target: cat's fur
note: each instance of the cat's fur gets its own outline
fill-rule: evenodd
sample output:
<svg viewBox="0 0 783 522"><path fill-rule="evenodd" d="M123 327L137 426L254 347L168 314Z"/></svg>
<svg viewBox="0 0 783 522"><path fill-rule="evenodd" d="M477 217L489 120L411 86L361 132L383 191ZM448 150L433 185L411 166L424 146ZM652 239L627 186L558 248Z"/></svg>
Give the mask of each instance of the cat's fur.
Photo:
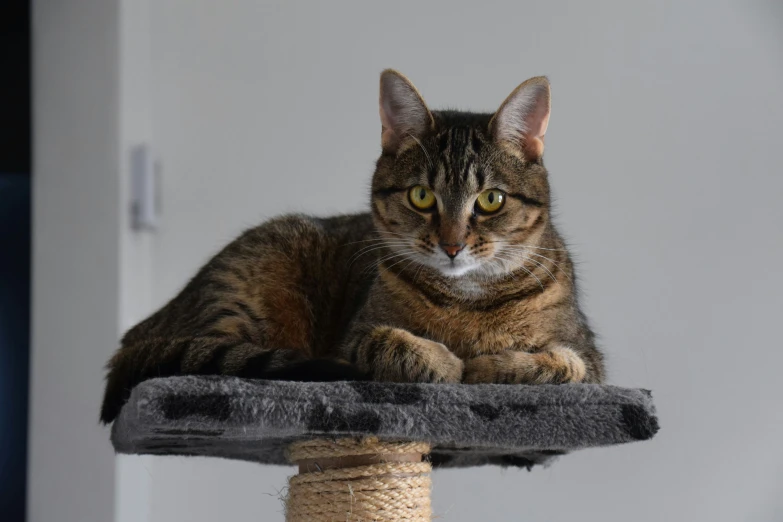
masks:
<svg viewBox="0 0 783 522"><path fill-rule="evenodd" d="M550 219L550 192L542 157L550 104L549 83L544 77L534 78L517 87L494 115L429 110L416 89L405 77L389 69L381 75L382 152L372 182L371 213L322 219L299 215L277 218L244 233L213 258L172 301L128 332L110 363L101 420L113 420L135 384L147 378L177 374L223 374L250 377L314 380L365 378L398 382L533 383L602 382L604 375L603 358L577 302L572 261ZM487 188L505 192L505 205L494 214L482 214L476 204L477 195ZM408 196L409 188L419 185L429 188L438 200L430 211L416 210Z"/></svg>

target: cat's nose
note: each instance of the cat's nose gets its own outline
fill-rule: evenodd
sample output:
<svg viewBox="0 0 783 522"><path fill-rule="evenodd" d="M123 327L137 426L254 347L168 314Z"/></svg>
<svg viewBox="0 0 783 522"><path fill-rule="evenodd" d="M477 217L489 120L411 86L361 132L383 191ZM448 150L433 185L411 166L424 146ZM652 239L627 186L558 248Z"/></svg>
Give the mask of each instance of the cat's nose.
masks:
<svg viewBox="0 0 783 522"><path fill-rule="evenodd" d="M450 244L441 242L440 247L445 251L449 258L454 259L464 247L465 245L464 243L454 244Z"/></svg>

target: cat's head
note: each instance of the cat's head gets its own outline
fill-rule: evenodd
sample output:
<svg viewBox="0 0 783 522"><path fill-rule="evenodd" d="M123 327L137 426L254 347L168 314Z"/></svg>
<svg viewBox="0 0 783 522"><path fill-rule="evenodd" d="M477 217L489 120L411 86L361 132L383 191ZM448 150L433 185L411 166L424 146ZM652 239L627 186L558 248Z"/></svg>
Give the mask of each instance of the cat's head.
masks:
<svg viewBox="0 0 783 522"><path fill-rule="evenodd" d="M525 252L539 243L548 223L549 187L542 161L545 134L550 114L550 87L546 77L528 79L513 91L494 114L480 114L452 111L430 111L418 91L408 79L396 71L386 70L381 74L380 111L382 127L382 154L378 161L372 184L372 213L376 227L391 251L387 263L417 263L431 267L452 278L468 274L499 275L524 267Z"/></svg>

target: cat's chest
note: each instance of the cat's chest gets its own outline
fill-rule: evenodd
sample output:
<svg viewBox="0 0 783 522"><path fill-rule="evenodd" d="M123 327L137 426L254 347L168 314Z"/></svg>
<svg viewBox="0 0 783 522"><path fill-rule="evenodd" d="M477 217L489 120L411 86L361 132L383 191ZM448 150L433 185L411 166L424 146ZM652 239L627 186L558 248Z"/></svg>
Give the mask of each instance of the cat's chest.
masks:
<svg viewBox="0 0 783 522"><path fill-rule="evenodd" d="M427 295L388 277L385 291L375 295L386 303L385 310L392 315L394 322L415 334L444 344L460 358L470 358L478 355L499 353L509 349L533 349L544 346L552 340L556 329L558 305L564 295L564 290L556 285L549 286L546 291L533 297L522 299L511 299L504 302L502 298L491 298L479 288L464 288L461 302L444 302L435 296ZM471 299L467 292L475 292L475 299Z"/></svg>
<svg viewBox="0 0 783 522"><path fill-rule="evenodd" d="M551 320L547 318L547 314L524 302L514 302L488 309L471 310L469 306L438 306L431 303L409 303L406 315L407 326L413 333L445 344L453 352L461 358L470 358L478 355L499 353L509 349L523 349L543 346L552 339Z"/></svg>

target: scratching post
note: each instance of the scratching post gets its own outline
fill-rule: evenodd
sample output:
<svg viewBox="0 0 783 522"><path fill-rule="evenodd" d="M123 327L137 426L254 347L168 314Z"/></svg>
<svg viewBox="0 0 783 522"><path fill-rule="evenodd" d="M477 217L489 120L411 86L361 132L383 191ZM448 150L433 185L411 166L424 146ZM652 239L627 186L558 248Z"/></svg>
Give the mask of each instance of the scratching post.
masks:
<svg viewBox="0 0 783 522"><path fill-rule="evenodd" d="M253 380L214 376L181 376L148 380L137 386L112 427L112 442L119 453L162 455L194 455L247 460L264 464L297 465L299 473L289 479L286 507L287 522L322 521L430 521L430 468L460 468L483 465L527 468L547 464L570 451L651 439L659 429L650 391L611 386L580 384L528 386L520 385L407 384L366 382L309 383Z"/></svg>
<svg viewBox="0 0 783 522"><path fill-rule="evenodd" d="M401 520L422 522L431 520L431 463L422 461L422 456L430 451L430 444L410 442L382 442L376 437L344 438L335 440L319 439L294 443L288 449L290 460L298 464L299 474L289 479L289 487L286 502L286 522L327 522L335 520L348 521L396 521Z"/></svg>

